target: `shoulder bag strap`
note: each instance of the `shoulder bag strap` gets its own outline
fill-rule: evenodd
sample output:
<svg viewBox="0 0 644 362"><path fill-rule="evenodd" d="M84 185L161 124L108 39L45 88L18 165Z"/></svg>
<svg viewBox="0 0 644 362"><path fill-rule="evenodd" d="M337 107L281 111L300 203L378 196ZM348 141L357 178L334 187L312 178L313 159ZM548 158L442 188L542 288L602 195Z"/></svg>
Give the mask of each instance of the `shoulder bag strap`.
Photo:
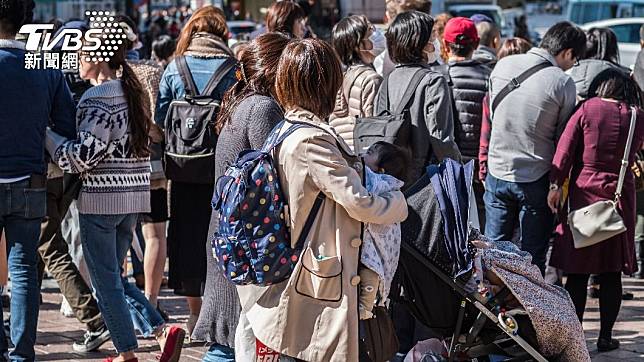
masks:
<svg viewBox="0 0 644 362"><path fill-rule="evenodd" d="M494 99L491 106L491 114L493 114L503 99L513 91L518 88L519 88L521 84L533 75L543 69L553 66L553 64L549 62L542 62L528 69L515 78L512 78L508 84L504 87Z"/></svg>
<svg viewBox="0 0 644 362"><path fill-rule="evenodd" d="M416 71L412 77L399 104L394 113L395 114L399 114L404 112L410 105L410 103L421 81L427 73L424 68L421 68Z"/></svg>
<svg viewBox="0 0 644 362"><path fill-rule="evenodd" d="M385 111L390 109L389 105L388 86L389 80L388 82L389 76L390 75L388 75L384 77L383 82L381 85L381 87L378 92L377 103L378 107L376 108L381 110L382 111L380 112Z"/></svg>
<svg viewBox="0 0 644 362"><path fill-rule="evenodd" d="M219 67L210 79L207 84L202 94L205 96L212 96L216 88L223 78L229 73L231 69L237 65L236 58L228 57Z"/></svg>
<svg viewBox="0 0 644 362"><path fill-rule="evenodd" d="M628 135L624 154L622 159L621 164L617 187L615 195L615 201L617 204L621 195L622 190L625 177L629 164L629 156L632 144L637 118L637 108L631 106L631 115Z"/></svg>
<svg viewBox="0 0 644 362"><path fill-rule="evenodd" d="M198 91L191 73L188 66L185 56L178 56L176 59L176 63L178 71L184 87L186 96L189 97L193 97L199 95Z"/></svg>
<svg viewBox="0 0 644 362"><path fill-rule="evenodd" d="M325 200L326 196L323 192L319 192L317 196L313 206L306 220L302 230L299 236L296 244L296 248L298 249L302 248L310 231L324 200Z"/></svg>

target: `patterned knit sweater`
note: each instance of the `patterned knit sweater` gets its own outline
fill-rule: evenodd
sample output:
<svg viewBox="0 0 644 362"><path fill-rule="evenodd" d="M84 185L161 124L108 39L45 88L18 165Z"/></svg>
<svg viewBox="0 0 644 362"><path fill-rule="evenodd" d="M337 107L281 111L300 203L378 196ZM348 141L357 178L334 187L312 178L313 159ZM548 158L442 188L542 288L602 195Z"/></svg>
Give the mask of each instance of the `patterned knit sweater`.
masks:
<svg viewBox="0 0 644 362"><path fill-rule="evenodd" d="M47 147L61 169L70 173L80 173L83 181L78 201L79 212L87 214L124 214L146 212L150 212L150 158L136 158L130 144L127 102L119 79L105 82L88 90L82 97L78 105L77 114L78 137L74 140L66 140L49 129Z"/></svg>

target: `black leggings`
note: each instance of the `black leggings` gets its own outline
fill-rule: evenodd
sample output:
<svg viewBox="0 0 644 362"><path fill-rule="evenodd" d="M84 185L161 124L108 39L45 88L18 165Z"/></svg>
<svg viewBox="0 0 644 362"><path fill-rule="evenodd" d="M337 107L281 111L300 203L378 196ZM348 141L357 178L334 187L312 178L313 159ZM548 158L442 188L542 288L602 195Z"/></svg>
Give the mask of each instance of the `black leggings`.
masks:
<svg viewBox="0 0 644 362"><path fill-rule="evenodd" d="M600 286L600 295L599 299L600 311L600 337L608 339L612 338L612 330L621 306L622 291L621 276L621 272L605 273L597 275ZM580 322L582 321L586 303L589 274L568 274L565 289L569 292L577 313Z"/></svg>

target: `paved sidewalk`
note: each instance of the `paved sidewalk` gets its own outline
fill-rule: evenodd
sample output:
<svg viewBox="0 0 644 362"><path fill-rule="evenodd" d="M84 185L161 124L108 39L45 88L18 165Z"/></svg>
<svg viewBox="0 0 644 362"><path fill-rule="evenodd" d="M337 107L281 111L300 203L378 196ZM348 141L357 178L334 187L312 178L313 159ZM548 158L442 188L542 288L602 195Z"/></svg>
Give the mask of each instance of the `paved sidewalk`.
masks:
<svg viewBox="0 0 644 362"><path fill-rule="evenodd" d="M43 303L40 309L36 349L37 361L101 361L106 357L115 355L113 346L111 342L104 345L99 352L87 354L74 353L71 347L73 341L82 338L85 327L74 318L64 318L59 311L62 297L55 281L47 278L43 283ZM178 325L184 328L189 314L185 299L177 297L167 290L162 292L161 303L162 308L167 311L171 318L170 324ZM137 354L139 361L156 361L161 352L155 339L145 339L139 338L139 350ZM207 349L203 343L188 344L187 339L183 349L181 361L200 361Z"/></svg>
<svg viewBox="0 0 644 362"><path fill-rule="evenodd" d="M82 338L83 326L73 318L65 318L59 312L59 305L62 298L54 281L46 279L43 294L44 303L41 307L39 320L37 346L37 361L100 361L114 351L111 343L104 345L100 352L85 355L72 352L71 345L74 339ZM614 334L622 343L622 349L608 353L598 354L596 350L595 343L599 330L599 312L597 299L589 299L584 327L588 338L588 346L594 361L644 361L644 281L632 279L624 279L624 289L632 292L636 295L634 301L624 301ZM187 306L184 300L176 297L165 291L161 299L161 303L163 307L173 319L170 323L182 325L186 322L188 315ZM160 352L155 340L147 339L139 339L140 351L138 355L140 361L155 361ZM181 361L200 361L206 349L202 344L186 344L182 356Z"/></svg>

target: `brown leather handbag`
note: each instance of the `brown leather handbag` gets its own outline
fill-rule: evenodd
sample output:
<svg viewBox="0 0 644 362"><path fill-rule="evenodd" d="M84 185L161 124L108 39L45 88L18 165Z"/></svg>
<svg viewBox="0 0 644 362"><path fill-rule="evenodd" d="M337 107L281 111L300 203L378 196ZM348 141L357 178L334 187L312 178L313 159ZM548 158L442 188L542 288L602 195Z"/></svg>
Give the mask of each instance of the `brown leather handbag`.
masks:
<svg viewBox="0 0 644 362"><path fill-rule="evenodd" d="M371 362L386 362L390 360L395 356L399 349L399 342L395 332L394 325L386 308L381 306L376 305L373 309L374 318L365 320L361 320L363 332L361 338L366 350L365 353L369 358Z"/></svg>

